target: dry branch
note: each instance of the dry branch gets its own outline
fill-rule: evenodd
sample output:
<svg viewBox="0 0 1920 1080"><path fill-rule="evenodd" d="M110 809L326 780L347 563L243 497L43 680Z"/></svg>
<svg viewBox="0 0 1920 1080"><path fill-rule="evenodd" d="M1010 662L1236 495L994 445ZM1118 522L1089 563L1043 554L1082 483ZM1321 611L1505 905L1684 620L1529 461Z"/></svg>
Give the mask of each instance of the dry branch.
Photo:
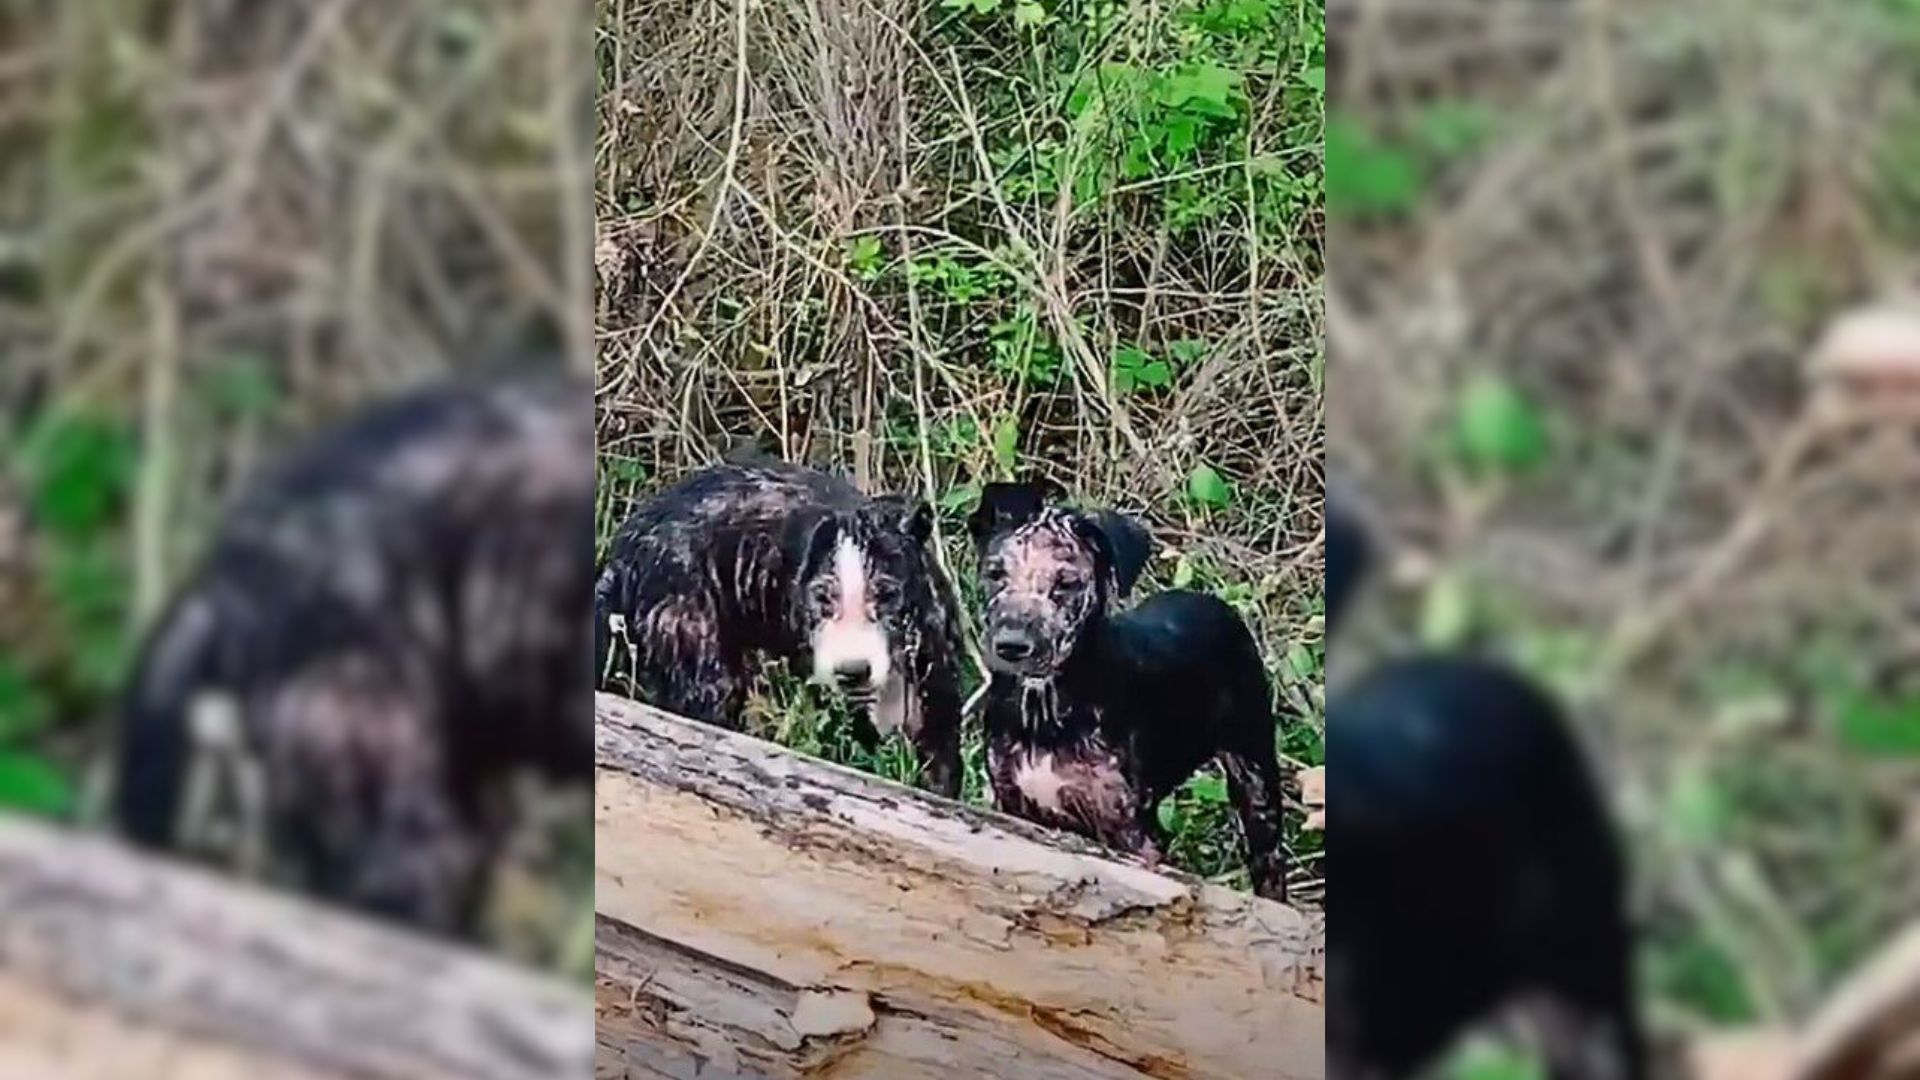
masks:
<svg viewBox="0 0 1920 1080"><path fill-rule="evenodd" d="M497 1080L585 1076L592 1051L586 996L569 987L483 957L285 896L274 895L132 854L103 841L9 820L0 824L0 1004L0 1066L18 1060L61 1064L53 1075L184 1076L188 1064L215 1070L191 1075Z"/></svg>
<svg viewBox="0 0 1920 1080"><path fill-rule="evenodd" d="M600 1076L869 1077L890 1080L1027 1077L1085 1080L1125 1077L1302 1078L1323 1076L1324 943L1321 919L1243 894L1123 863L1091 844L797 755L768 743L683 720L607 695L598 699L596 813Z"/></svg>

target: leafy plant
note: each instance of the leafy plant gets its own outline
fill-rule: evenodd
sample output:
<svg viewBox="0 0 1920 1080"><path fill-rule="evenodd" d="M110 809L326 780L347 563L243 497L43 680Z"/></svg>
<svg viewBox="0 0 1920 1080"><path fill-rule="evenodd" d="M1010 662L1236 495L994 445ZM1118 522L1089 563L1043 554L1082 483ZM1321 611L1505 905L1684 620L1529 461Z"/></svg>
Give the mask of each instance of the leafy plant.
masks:
<svg viewBox="0 0 1920 1080"><path fill-rule="evenodd" d="M1546 456L1548 445L1547 427L1536 405L1516 387L1498 376L1484 375L1471 380L1459 397L1455 419L1455 435L1457 450L1468 465L1521 472L1539 465Z"/></svg>
<svg viewBox="0 0 1920 1080"><path fill-rule="evenodd" d="M1219 509L1229 506L1232 502L1232 490L1223 476L1210 465L1202 464L1194 468L1188 478L1187 494L1192 501L1200 506Z"/></svg>

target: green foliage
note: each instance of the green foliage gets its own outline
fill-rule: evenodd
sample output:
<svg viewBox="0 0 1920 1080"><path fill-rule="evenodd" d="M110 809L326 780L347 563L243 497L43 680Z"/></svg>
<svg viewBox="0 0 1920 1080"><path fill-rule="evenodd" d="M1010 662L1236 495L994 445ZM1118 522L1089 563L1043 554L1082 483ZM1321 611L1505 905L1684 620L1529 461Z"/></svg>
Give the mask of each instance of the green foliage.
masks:
<svg viewBox="0 0 1920 1080"><path fill-rule="evenodd" d="M1460 457L1472 467L1523 472L1542 464L1549 446L1546 424L1537 406L1513 384L1494 375L1482 375L1472 380L1461 393L1455 410L1455 444Z"/></svg>
<svg viewBox="0 0 1920 1080"><path fill-rule="evenodd" d="M1417 163L1409 153L1388 144L1352 118L1328 118L1325 135L1327 201L1330 213L1364 219L1402 215L1413 209L1425 181Z"/></svg>
<svg viewBox="0 0 1920 1080"><path fill-rule="evenodd" d="M846 264L855 275L865 281L872 281L879 277L884 265L884 249L878 237L870 234L853 237L848 243L846 250Z"/></svg>
<svg viewBox="0 0 1920 1080"><path fill-rule="evenodd" d="M1657 935L1645 952L1647 959L1647 980L1662 997L1685 1002L1708 1019L1725 1024L1750 1023L1758 1014L1736 957L1700 929L1689 929L1665 935Z"/></svg>
<svg viewBox="0 0 1920 1080"><path fill-rule="evenodd" d="M1414 210L1448 168L1484 149L1495 133L1497 118L1485 104L1473 101L1441 99L1413 109L1393 127L1372 124L1355 115L1338 115L1328 118L1325 137L1327 199L1330 212L1344 218L1366 222L1403 218Z"/></svg>
<svg viewBox="0 0 1920 1080"><path fill-rule="evenodd" d="M1486 1039L1474 1039L1465 1044L1448 1062L1443 1074L1447 1080L1546 1080L1548 1073L1536 1056L1519 1048Z"/></svg>
<svg viewBox="0 0 1920 1080"><path fill-rule="evenodd" d="M1228 483L1217 470L1205 463L1195 467L1189 475L1187 489L1188 497L1199 506L1213 508L1225 508L1232 503L1232 490Z"/></svg>
<svg viewBox="0 0 1920 1080"><path fill-rule="evenodd" d="M46 758L33 753L0 751L0 809L50 817L65 817L71 813L76 801L76 792L66 773Z"/></svg>
<svg viewBox="0 0 1920 1080"><path fill-rule="evenodd" d="M47 749L66 716L85 713L109 698L123 679L129 658L130 578L120 538L138 458L137 442L130 427L107 413L79 409L43 414L28 426L8 467L10 485L23 493L29 516L42 541L32 554L37 568L33 637L0 647L0 809L54 816L71 814L75 796L67 765Z"/></svg>
<svg viewBox="0 0 1920 1080"><path fill-rule="evenodd" d="M1873 757L1920 758L1920 695L1903 695L1889 699L1860 690L1844 693L1836 704L1836 725L1841 742L1850 750Z"/></svg>
<svg viewBox="0 0 1920 1080"><path fill-rule="evenodd" d="M136 456L134 440L126 428L103 416L78 413L39 424L28 438L20 456L29 506L38 525L65 539L96 533L116 511L131 481Z"/></svg>
<svg viewBox="0 0 1920 1080"><path fill-rule="evenodd" d="M275 417L284 406L284 393L275 376L271 362L259 355L239 354L228 358L225 362L210 368L200 379L197 386L197 396L215 416L222 419L263 421Z"/></svg>

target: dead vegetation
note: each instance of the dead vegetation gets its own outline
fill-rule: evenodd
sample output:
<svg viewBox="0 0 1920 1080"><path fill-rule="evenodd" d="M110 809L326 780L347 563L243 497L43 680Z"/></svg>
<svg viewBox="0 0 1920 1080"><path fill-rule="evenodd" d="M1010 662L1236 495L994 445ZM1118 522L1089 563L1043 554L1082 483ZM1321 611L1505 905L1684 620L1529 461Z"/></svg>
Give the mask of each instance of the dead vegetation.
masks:
<svg viewBox="0 0 1920 1080"><path fill-rule="evenodd" d="M1486 645L1514 656L1582 702L1632 835L1651 1002L1668 1030L1800 1018L1920 900L1920 694L1912 680L1917 554L1912 507L1920 466L1911 420L1812 423L1803 366L1827 322L1851 306L1913 288L1920 242L1913 176L1920 135L1920 20L1904 6L1517 1L1471 6L1356 0L1331 11L1335 77L1328 154L1336 180L1329 303L1334 467L1366 487L1403 545L1394 621L1437 643ZM1459 452L1489 426L1501 455ZM1398 636L1376 612L1375 642ZM1342 669L1370 649L1342 649Z"/></svg>
<svg viewBox="0 0 1920 1080"><path fill-rule="evenodd" d="M146 621L194 562L224 503L280 446L362 403L433 376L529 362L590 367L592 273L587 9L505 0L422 2L193 0L126 4L88 1L0 7L0 245L0 516L27 523L1 570L8 600L0 604L0 807L89 818L100 777L83 793L81 775L108 739L110 702ZM574 893L591 893L584 860L575 853Z"/></svg>
<svg viewBox="0 0 1920 1080"><path fill-rule="evenodd" d="M943 539L962 578L971 571L959 526L983 482L1020 475L1048 475L1080 499L1147 513L1164 555L1155 577L1222 592L1256 623L1294 730L1282 746L1308 764L1318 760L1320 404L1320 95L1307 73L1321 63L1319 5L1290 0L1119 10L1088 3L932 3L891 0L697 4L678 0L602 0L599 51L601 97L598 154L599 398L605 533L640 493L741 448L846 469L868 490L914 490L941 508Z"/></svg>

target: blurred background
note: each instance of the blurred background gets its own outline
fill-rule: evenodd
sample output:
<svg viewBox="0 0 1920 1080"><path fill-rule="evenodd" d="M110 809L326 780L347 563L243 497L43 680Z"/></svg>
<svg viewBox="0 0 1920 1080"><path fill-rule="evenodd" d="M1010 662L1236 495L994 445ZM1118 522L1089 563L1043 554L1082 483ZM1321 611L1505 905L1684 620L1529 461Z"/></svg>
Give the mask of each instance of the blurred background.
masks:
<svg viewBox="0 0 1920 1080"><path fill-rule="evenodd" d="M113 700L148 621L196 561L227 502L255 471L300 437L424 380L516 366L591 368L591 121L586 8L518 0L163 0L48 2L0 3L0 603L0 809L93 826L100 810ZM591 910L590 829L584 808L527 847L527 888L512 890L492 932L501 951L546 965L560 964L556 940Z"/></svg>
<svg viewBox="0 0 1920 1080"><path fill-rule="evenodd" d="M1471 647L1505 656L1557 688L1575 707L1630 838L1646 1012L1666 1035L1690 1035L1803 1020L1842 977L1920 909L1920 539L1914 514L1920 459L1911 422L1825 422L1807 368L1830 321L1857 305L1908 302L1920 274L1920 5L1892 0L1690 2L1333 0L1328 121L1330 470L1362 491L1395 545L1389 583L1371 596L1330 681L1386 652L1417 645ZM1538 1076L1528 1061L1482 1046L1453 1065L1456 1077Z"/></svg>
<svg viewBox="0 0 1920 1080"><path fill-rule="evenodd" d="M962 524L985 481L1047 475L1083 502L1145 514L1159 547L1143 592L1178 585L1215 591L1246 615L1261 640L1276 691L1284 769L1321 760L1321 349L1323 9L1318 0L1182 0L1143 8L1079 0L964 0L734 4L608 0L599 18L597 188L599 447L603 542L638 499L691 469L744 449L847 471L866 491L915 491L938 508L945 553L972 610L978 593ZM1162 806L1177 865L1245 887L1238 832L1221 776L1207 773ZM900 778L912 775L898 743L864 755L839 717L776 676L755 706L754 730L800 748ZM1317 836L1299 834L1299 806L1289 816L1297 898L1318 898ZM968 744L967 797L985 800L978 737Z"/></svg>

